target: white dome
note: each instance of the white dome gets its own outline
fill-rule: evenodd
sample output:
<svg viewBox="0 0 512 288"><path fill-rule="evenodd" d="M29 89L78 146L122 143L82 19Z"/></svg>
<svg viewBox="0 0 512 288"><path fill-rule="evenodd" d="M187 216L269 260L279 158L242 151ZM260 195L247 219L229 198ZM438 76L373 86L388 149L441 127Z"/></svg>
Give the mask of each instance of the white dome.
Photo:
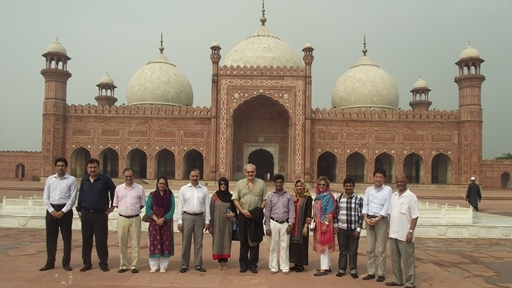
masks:
<svg viewBox="0 0 512 288"><path fill-rule="evenodd" d="M377 65L373 64L369 57L364 55L355 66L352 67L339 78L335 85L332 95L332 108L375 108L394 109L398 108L399 98L399 94L398 89L394 80L388 73Z"/></svg>
<svg viewBox="0 0 512 288"><path fill-rule="evenodd" d="M57 41L55 41L47 47L47 52L50 53L56 53L54 52L65 54L67 55L67 51L66 50L62 44L56 40Z"/></svg>
<svg viewBox="0 0 512 288"><path fill-rule="evenodd" d="M192 87L189 81L174 65L169 62L167 58L163 53L163 47L161 47L161 52L151 61L145 66L138 70L131 78L128 85L126 95L128 105L138 105L153 104L162 105L191 106L193 103L193 94Z"/></svg>
<svg viewBox="0 0 512 288"><path fill-rule="evenodd" d="M480 55L478 50L474 48L470 45L468 45L468 47L464 50L461 53L459 59L460 60L467 58L480 58Z"/></svg>
<svg viewBox="0 0 512 288"><path fill-rule="evenodd" d="M108 73L106 74L100 78L99 83L100 84L109 84L114 85L114 81L108 74Z"/></svg>
<svg viewBox="0 0 512 288"><path fill-rule="evenodd" d="M272 33L266 26L263 25L258 28L254 34L238 44L228 53L223 62L223 65L230 66L275 66L287 67L296 66L304 66L302 59L292 47L274 35Z"/></svg>
<svg viewBox="0 0 512 288"><path fill-rule="evenodd" d="M420 76L419 80L416 81L413 85L413 89L420 88L428 88L428 85L426 81L424 81Z"/></svg>

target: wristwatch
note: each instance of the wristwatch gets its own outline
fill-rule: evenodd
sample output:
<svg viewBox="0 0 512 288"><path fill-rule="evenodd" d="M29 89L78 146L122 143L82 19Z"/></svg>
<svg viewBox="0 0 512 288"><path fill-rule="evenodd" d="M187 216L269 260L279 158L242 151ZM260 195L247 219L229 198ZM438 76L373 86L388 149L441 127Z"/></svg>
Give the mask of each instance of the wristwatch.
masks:
<svg viewBox="0 0 512 288"><path fill-rule="evenodd" d="M414 230L409 230L409 233L414 233Z"/></svg>

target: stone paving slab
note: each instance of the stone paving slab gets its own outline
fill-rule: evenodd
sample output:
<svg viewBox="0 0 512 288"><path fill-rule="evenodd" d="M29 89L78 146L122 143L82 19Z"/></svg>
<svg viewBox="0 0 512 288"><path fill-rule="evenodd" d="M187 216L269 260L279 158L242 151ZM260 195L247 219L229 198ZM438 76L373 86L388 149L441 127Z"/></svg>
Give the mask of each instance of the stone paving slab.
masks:
<svg viewBox="0 0 512 288"><path fill-rule="evenodd" d="M279 274L271 275L268 268L269 242L267 236L261 245L260 254L259 273L255 274L248 272L243 274L238 272L238 242L234 242L228 271L218 271L216 261L211 259L211 236L206 234L204 238L204 249L203 254L204 266L208 271L203 274L192 269L182 275L178 272L181 247L181 234L175 233L175 255L171 257L169 269L166 273L158 273L150 274L147 256L147 233L142 233L140 260L140 274L125 273L118 274L119 258L117 235L115 231L109 232L110 272L102 272L98 267L97 257L93 248L93 269L84 273L80 272L81 265L81 237L79 231L73 231L72 272L65 272L60 265L59 260L62 255L61 242L58 249L56 268L45 272L37 271L46 261L45 240L45 231L41 229L20 229L0 228L0 287L170 287L221 287L226 288L243 286L248 287L358 287L362 288L387 287L382 283L378 283L374 280L366 281L345 276L340 278L336 277L334 273L321 277L312 276L319 265L319 256L310 249L310 265L304 273ZM512 266L512 239L442 239L416 238L416 259L417 287L462 287L466 288L481 287L510 287ZM362 238L360 242L358 265L360 276L366 276L366 239ZM392 281L390 257L388 248L387 271L387 281ZM337 251L331 255L333 270L336 271L338 255Z"/></svg>

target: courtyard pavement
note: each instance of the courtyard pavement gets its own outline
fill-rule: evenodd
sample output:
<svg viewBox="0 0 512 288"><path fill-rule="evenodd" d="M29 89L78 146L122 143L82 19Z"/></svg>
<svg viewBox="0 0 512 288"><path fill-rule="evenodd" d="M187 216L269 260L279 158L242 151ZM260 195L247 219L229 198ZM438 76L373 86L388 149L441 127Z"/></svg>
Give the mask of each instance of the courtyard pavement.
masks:
<svg viewBox="0 0 512 288"><path fill-rule="evenodd" d="M140 273L117 273L119 266L119 253L117 235L115 231L109 231L110 272L103 272L99 269L97 257L93 249L93 269L86 272L78 272L82 266L81 255L81 235L79 230L73 230L72 256L71 265L75 270L68 272L63 270L60 264L62 253L61 239L59 239L56 268L43 272L37 270L46 264L45 229L20 229L0 228L0 287L191 287L369 287L388 287L383 283L379 283L374 280L365 281L361 279L366 273L366 238L362 237L360 241L358 260L359 279L354 279L349 276L336 277L338 250L331 254L333 273L322 277L312 276L319 265L319 256L310 248L309 255L309 265L304 273L293 272L289 275L282 274L270 275L268 267L269 238L265 237L260 248L259 274L239 273L238 266L239 242L233 242L232 252L228 270L218 271L216 262L211 257L211 236L205 233L203 256L206 272L202 273L192 269L183 274L179 273L181 246L181 234L175 233L175 254L171 259L167 273L149 273L147 254L147 232L142 233L139 265ZM466 288L479 287L512 287L512 239L446 239L416 238L416 287L462 287ZM483 212L508 216L512 216L512 190L496 190L484 192L484 199L481 204ZM28 182L0 181L0 197L10 197L40 195L41 183ZM417 193L421 201L425 200L453 205L467 205L461 198L460 191L440 191L418 190ZM393 280L388 247L386 282Z"/></svg>

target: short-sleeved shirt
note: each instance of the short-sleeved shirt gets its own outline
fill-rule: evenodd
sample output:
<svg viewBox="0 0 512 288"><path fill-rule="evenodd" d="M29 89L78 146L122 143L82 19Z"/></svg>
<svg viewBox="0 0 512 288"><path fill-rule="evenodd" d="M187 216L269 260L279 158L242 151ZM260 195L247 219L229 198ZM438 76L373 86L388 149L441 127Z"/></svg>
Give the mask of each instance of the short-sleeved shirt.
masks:
<svg viewBox="0 0 512 288"><path fill-rule="evenodd" d="M263 180L256 178L254 180L254 184L252 192L248 186L248 181L245 177L245 179L239 180L236 185L235 190L233 193L232 199L240 202L241 207L245 210L251 210L257 207L261 206L262 202L267 199L267 190L265 182Z"/></svg>
<svg viewBox="0 0 512 288"><path fill-rule="evenodd" d="M405 241L410 229L410 224L413 219L419 217L419 204L416 195L412 193L408 188L400 197L397 192L394 192L391 197L390 206L389 213L390 211L390 223L389 238L399 239L397 240Z"/></svg>

